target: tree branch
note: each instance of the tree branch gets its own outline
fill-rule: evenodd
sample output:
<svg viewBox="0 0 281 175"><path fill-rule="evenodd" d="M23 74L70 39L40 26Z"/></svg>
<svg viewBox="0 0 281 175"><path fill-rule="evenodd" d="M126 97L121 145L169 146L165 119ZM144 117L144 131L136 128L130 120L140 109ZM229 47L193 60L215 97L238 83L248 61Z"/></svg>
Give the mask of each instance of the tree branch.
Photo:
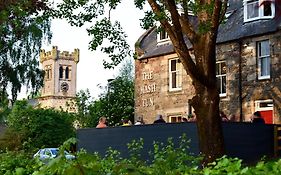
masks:
<svg viewBox="0 0 281 175"><path fill-rule="evenodd" d="M184 14L179 16L180 21L184 34L186 34L189 39L191 43L194 43L194 39L195 41L197 37L197 35L191 24L189 19L188 8L188 1L190 0L182 0L182 6L184 10Z"/></svg>
<svg viewBox="0 0 281 175"><path fill-rule="evenodd" d="M224 19L225 14L227 10L227 8L228 0L224 0L222 6L222 10L220 15L220 19L219 23L221 23Z"/></svg>
<svg viewBox="0 0 281 175"><path fill-rule="evenodd" d="M154 13L159 17L161 17L160 22L161 24L165 29L169 35L170 38L175 40L176 38L176 37L172 30L172 27L166 18L162 18L161 15L162 15L161 11L161 7L159 5L155 0L148 0L148 2L150 5Z"/></svg>

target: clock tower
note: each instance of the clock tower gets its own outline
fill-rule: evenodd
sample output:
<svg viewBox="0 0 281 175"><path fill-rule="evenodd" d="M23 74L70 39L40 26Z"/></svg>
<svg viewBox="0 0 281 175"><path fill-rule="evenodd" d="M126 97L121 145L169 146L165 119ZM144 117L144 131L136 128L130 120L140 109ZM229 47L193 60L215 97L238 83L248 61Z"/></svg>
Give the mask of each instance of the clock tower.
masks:
<svg viewBox="0 0 281 175"><path fill-rule="evenodd" d="M77 64L79 61L79 49L74 49L74 52L70 53L67 51L62 51L64 52L59 51L57 46L53 46L51 51L46 52L42 49L40 52L40 62L45 73L44 81L44 85L41 91L41 96L38 100L42 108L43 107L68 110L72 112L76 111L73 103L71 107L71 100L75 98L76 92L76 86ZM66 105L68 102L70 105L68 108Z"/></svg>

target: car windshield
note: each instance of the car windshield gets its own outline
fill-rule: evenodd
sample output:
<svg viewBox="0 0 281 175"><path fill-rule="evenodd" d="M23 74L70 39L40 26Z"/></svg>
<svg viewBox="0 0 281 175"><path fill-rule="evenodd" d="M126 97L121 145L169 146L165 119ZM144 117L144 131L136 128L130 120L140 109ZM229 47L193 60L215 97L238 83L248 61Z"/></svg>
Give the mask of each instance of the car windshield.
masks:
<svg viewBox="0 0 281 175"><path fill-rule="evenodd" d="M57 155L58 153L58 149L53 149L49 150L52 152L52 155Z"/></svg>

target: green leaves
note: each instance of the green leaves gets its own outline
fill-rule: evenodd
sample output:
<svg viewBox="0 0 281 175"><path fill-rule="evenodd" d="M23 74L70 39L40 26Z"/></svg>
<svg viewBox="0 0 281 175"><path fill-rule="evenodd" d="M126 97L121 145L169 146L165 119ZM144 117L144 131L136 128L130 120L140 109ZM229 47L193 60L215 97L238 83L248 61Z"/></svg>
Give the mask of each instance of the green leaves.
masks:
<svg viewBox="0 0 281 175"><path fill-rule="evenodd" d="M103 91L99 98L95 100L91 98L89 90L84 91L80 91L76 96L76 103L78 107L77 121L78 121L81 127L94 127L97 125L99 117L104 116L106 117L108 122L109 122L109 126L115 126L120 124L121 119L128 119L132 121L134 120L134 68L132 63L133 62L129 61L124 63L124 65L120 69L117 77L108 83L106 87L104 87Z"/></svg>
<svg viewBox="0 0 281 175"><path fill-rule="evenodd" d="M46 1L32 0L20 0L16 1L1 1L0 6L0 88L6 91L8 86L11 86L12 102L15 102L18 92L20 92L22 85L26 85L28 89L34 92L38 91L42 87L43 81L43 74L38 65L38 55L41 48L42 41L47 40L48 42L51 36L50 29L50 22L45 14L42 10L46 10L48 9Z"/></svg>
<svg viewBox="0 0 281 175"><path fill-rule="evenodd" d="M29 150L36 148L47 147L57 147L63 143L67 139L74 136L74 131L73 124L74 116L68 113L51 109L35 109L28 105L26 101L17 101L8 117L8 128L7 132L9 131L18 137L19 143L12 144L13 140L10 140L13 134L6 133L0 140L3 150L6 146L9 149L14 149L9 146L9 142L11 142L10 146L11 145L15 145L15 148Z"/></svg>
<svg viewBox="0 0 281 175"><path fill-rule="evenodd" d="M90 44L89 49L93 51L94 50L96 50L98 46L101 46L104 42L108 46L105 46L101 47L101 51L102 51L110 56L111 62L105 61L104 59L103 64L105 68L112 68L116 66L126 57L130 55L130 51L129 46L126 40L127 35L124 32L119 22L115 21L115 23L111 23L111 21L107 18L103 18L103 19L95 23L96 24L87 30L87 31L90 36L96 36L94 37L93 37L89 44Z"/></svg>

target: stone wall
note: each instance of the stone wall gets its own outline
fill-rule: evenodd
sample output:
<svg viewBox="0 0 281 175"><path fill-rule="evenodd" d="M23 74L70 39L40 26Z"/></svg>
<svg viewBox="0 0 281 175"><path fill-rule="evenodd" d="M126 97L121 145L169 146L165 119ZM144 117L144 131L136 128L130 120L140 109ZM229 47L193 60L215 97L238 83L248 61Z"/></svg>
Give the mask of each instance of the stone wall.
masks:
<svg viewBox="0 0 281 175"><path fill-rule="evenodd" d="M155 119L157 114L162 114L167 122L169 116L182 115L186 115L188 103L188 99L191 99L194 91L189 78L184 70L182 72L184 76L182 80L183 81L182 90L180 91L169 91L169 59L177 58L176 54L161 56L149 59L139 60L135 60L135 71L136 69L135 78L135 111L136 117L141 116L144 118L145 123L152 123Z"/></svg>
<svg viewBox="0 0 281 175"><path fill-rule="evenodd" d="M38 102L40 107L43 108L53 108L59 110L63 109L64 111L75 112L76 112L76 105L74 103L74 98L68 97L52 96L48 96L50 97L42 97L38 98ZM66 104L68 103L70 105L69 108Z"/></svg>
<svg viewBox="0 0 281 175"><path fill-rule="evenodd" d="M242 107L243 121L250 121L251 115L258 109L254 101L263 100L273 100L273 107L274 123L280 123L281 101L281 86L280 82L281 74L280 66L281 44L281 33L279 32L273 34L265 35L258 37L249 38L242 40L240 42L235 42L223 44L217 46L217 59L225 59L228 68L227 71L227 98L221 98L221 110L222 110L229 114L235 114L239 120L240 117L239 84L239 64L241 61L241 79L242 87L241 91ZM258 77L258 73L257 52L257 41L269 40L270 44L271 66L271 79L259 80Z"/></svg>
<svg viewBox="0 0 281 175"><path fill-rule="evenodd" d="M257 110L255 102L259 100L273 100L273 107L274 123L281 123L281 84L280 80L281 76L280 60L281 52L281 31L277 33L254 37L217 45L217 61L225 60L227 67L227 82L226 97L221 97L220 109L228 115L232 114L236 116L236 120L250 121L251 114ZM157 114L163 114L166 121L170 115L181 115L185 116L188 109L188 99L192 98L194 91L190 78L183 69L183 83L181 91L170 92L168 87L169 81L168 69L169 67L169 59L177 57L176 53L147 59L135 60L136 79L135 82L135 113L136 117L143 116L146 123L152 123ZM256 50L257 42L268 39L270 43L271 65L271 78L264 80L258 80L257 59ZM240 116L240 109L242 109L242 116ZM146 89L145 93L140 89Z"/></svg>

